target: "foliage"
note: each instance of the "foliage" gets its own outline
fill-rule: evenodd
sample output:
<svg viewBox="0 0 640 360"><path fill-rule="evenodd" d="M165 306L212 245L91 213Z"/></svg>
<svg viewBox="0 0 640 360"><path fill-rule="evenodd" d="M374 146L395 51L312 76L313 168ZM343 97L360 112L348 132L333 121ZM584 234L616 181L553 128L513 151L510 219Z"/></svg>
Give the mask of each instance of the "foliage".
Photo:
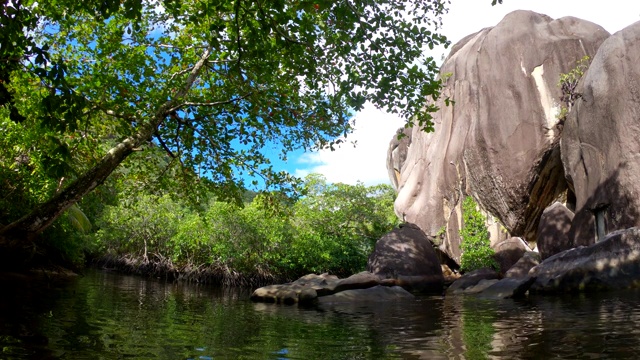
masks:
<svg viewBox="0 0 640 360"><path fill-rule="evenodd" d="M395 193L389 185L380 185L367 187L360 183L356 185L336 184L328 184L322 176L312 174L305 179L306 196L295 204L293 224L297 232L296 242L293 242L291 251L297 266L313 272L322 272L331 267L334 273L347 274L363 270L366 265L366 261L376 242L381 236L398 224L398 220L393 211Z"/></svg>
<svg viewBox="0 0 640 360"><path fill-rule="evenodd" d="M96 222L99 228L93 236L93 252L98 256L105 253L141 258L145 261L168 261L175 266L209 267L247 274L259 273L292 278L311 272L329 272L341 275L351 274L363 270L375 241L399 223L393 212L394 191L390 186L376 186L329 184L320 175L311 175L303 182L307 194L292 205L284 204L280 211L274 212L272 207L265 207L263 195L256 196L252 202L243 207L213 199L202 212L196 211L168 195L143 195L108 206Z"/></svg>
<svg viewBox="0 0 640 360"><path fill-rule="evenodd" d="M494 251L490 246L489 234L485 224L486 220L485 216L478 210L477 205L472 197L468 196L463 201L462 207L463 217L463 225L460 233L462 238L460 246L462 251L461 260L461 271L466 272L472 271L484 267L491 267L497 270L499 267L494 257Z"/></svg>
<svg viewBox="0 0 640 360"><path fill-rule="evenodd" d="M585 56L576 62L577 65L567 73L562 73L558 82L558 86L561 90L561 95L560 99L562 103L560 111L556 116L560 121L565 121L568 114L575 103L576 100L582 97L582 94L576 92L576 88L580 80L589 66L590 56Z"/></svg>
<svg viewBox="0 0 640 360"><path fill-rule="evenodd" d="M155 147L161 148L178 168L175 173L203 180L190 182L206 185L220 199L241 200L247 175L263 179L268 190L295 191L296 180L286 173L274 170L264 152L277 148L283 160L291 150L332 147L352 130L351 114L368 102L397 114L425 129L432 130L431 114L436 107L424 104L425 97L438 98L441 86L435 63L423 50L449 42L437 32L446 3L441 0L393 1L389 0L337 1L163 1L129 0L36 2L27 0L7 2L0 13L3 31L0 40L0 110L3 134L9 144L2 148L2 182L26 194L29 205L1 220L0 235L22 236L40 232L70 206L95 189L131 155ZM21 167L17 174L10 173L16 168L16 157Z"/></svg>

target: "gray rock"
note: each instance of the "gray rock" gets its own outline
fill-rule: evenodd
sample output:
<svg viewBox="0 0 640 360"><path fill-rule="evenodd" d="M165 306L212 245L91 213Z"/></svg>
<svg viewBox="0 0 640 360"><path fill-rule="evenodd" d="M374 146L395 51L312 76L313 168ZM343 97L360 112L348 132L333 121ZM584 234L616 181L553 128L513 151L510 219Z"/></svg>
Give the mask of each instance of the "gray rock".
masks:
<svg viewBox="0 0 640 360"><path fill-rule="evenodd" d="M543 260L551 256L568 249L573 248L573 241L570 241L568 236L574 216L574 213L561 203L557 202L545 209L540 219L538 227L537 245L540 255Z"/></svg>
<svg viewBox="0 0 640 360"><path fill-rule="evenodd" d="M500 275L494 270L489 268L482 268L465 274L457 280L452 283L447 289L447 293L462 293L466 289L472 286L477 285L480 281L485 280L490 280L499 279Z"/></svg>
<svg viewBox="0 0 640 360"><path fill-rule="evenodd" d="M381 278L368 272L362 272L353 275L345 279L339 279L335 275L321 274L322 275L310 274L306 275L291 283L276 285L270 285L255 290L251 296L251 300L258 302L266 302L287 304L304 303L313 303L317 297L326 296L348 290L370 288L381 284ZM392 286L396 285L395 282L384 285Z"/></svg>
<svg viewBox="0 0 640 360"><path fill-rule="evenodd" d="M483 279L476 284L468 287L463 290L462 293L465 294L476 294L480 293L484 291L488 288L494 285L500 281L501 280L495 279Z"/></svg>
<svg viewBox="0 0 640 360"><path fill-rule="evenodd" d="M541 293L549 293L568 292L636 287L640 285L640 228L632 228L612 233L601 241L591 246L574 248L555 255L545 260L530 271L529 275L537 278L530 290Z"/></svg>
<svg viewBox="0 0 640 360"><path fill-rule="evenodd" d="M309 304L314 302L318 296L316 291L313 288L301 285L287 284L281 285L270 285L255 290L251 296L251 300L257 302L262 302L284 304L290 305L298 303L303 304Z"/></svg>
<svg viewBox="0 0 640 360"><path fill-rule="evenodd" d="M524 297L529 289L535 281L537 279L526 276L521 278L504 278L496 282L482 291L477 295L482 298L502 299L509 298L519 298Z"/></svg>
<svg viewBox="0 0 640 360"><path fill-rule="evenodd" d="M498 243L493 246L495 253L495 258L500 266L500 272L505 273L515 264L519 261L526 252L531 250L527 244L519 237L513 237Z"/></svg>
<svg viewBox="0 0 640 360"><path fill-rule="evenodd" d="M558 142L560 132L556 117L560 94L557 84L560 73L567 73L583 55L592 55L609 35L601 26L571 17L554 20L547 16L528 11L517 11L507 15L498 25L468 36L454 45L440 72L450 77L446 80L442 98L436 104L441 110L434 115L435 133L426 133L416 128L412 132L411 143L401 169L395 208L398 215L405 214L407 221L417 224L428 235L436 235L444 225L447 235L440 248L456 261L460 259L459 240L460 208L462 196L473 193L482 208L497 218L511 236L519 236L530 242L535 241L539 217L548 204L566 189ZM455 106L446 106L443 102L446 97L455 101Z"/></svg>
<svg viewBox="0 0 640 360"><path fill-rule="evenodd" d="M524 256L505 273L505 278L522 278L526 277L531 269L539 264L541 260L540 257L540 253L529 251L524 254Z"/></svg>
<svg viewBox="0 0 640 360"><path fill-rule="evenodd" d="M383 302L403 300L410 300L416 297L401 287L397 286L390 287L384 286L376 286L371 288L363 289L347 290L331 295L322 297L318 299L320 304L339 303L350 302L348 303L361 302Z"/></svg>
<svg viewBox="0 0 640 360"><path fill-rule="evenodd" d="M387 234L377 241L375 248L368 260L367 270L383 279L388 279L389 284L399 285L411 291L426 292L441 292L444 280L441 267L432 245L428 238L415 224L404 224Z"/></svg>
<svg viewBox="0 0 640 360"><path fill-rule="evenodd" d="M381 278L378 276L366 271L364 271L353 275L345 279L341 279L336 282L333 288L335 294L336 293L348 290L360 289L364 289L376 286L381 283Z"/></svg>
<svg viewBox="0 0 640 360"><path fill-rule="evenodd" d="M583 96L577 100L565 123L562 144L562 158L567 179L575 190L576 205L575 216L569 236L575 246L590 245L611 231L640 225L640 196L640 162L637 155L640 151L640 129L638 125L640 96L640 65L637 60L640 55L640 23L637 22L614 34L602 44L575 91Z"/></svg>
<svg viewBox="0 0 640 360"><path fill-rule="evenodd" d="M411 128L404 128L404 127L397 130L396 135L390 142L387 154L387 169L393 187L398 191L398 186L402 169L406 160L409 147L411 144Z"/></svg>

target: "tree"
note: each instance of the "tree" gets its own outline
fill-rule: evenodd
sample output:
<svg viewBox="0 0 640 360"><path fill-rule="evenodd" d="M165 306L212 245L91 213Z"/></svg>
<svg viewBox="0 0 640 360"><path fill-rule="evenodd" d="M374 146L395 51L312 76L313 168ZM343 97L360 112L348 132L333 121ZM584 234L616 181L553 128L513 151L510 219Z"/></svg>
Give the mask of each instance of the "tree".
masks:
<svg viewBox="0 0 640 360"><path fill-rule="evenodd" d="M494 257L495 253L490 244L489 233L486 226L486 217L479 211L476 203L471 196L467 196L463 201L462 206L463 225L460 232L461 238L460 249L462 250L461 261L461 271L467 272L486 267L490 267L497 270L499 267Z"/></svg>
<svg viewBox="0 0 640 360"><path fill-rule="evenodd" d="M51 2L15 1L3 4L0 22L2 29L0 60L0 103L5 123L21 124L19 129L6 128L2 131L19 131L44 139L31 146L13 145L10 150L21 149L16 158L40 161L35 155L47 150L52 165L40 167L58 184L46 191L46 199L18 218L0 228L0 245L13 246L32 238L52 224L64 211L102 183L132 153L150 146L162 147L169 158L178 163L197 180L208 183L220 197L240 199L246 185L243 180L245 174L263 177L267 189L284 188L293 180L288 174L274 171L264 153L268 148L280 149L282 157L295 148L334 147L352 130L351 115L368 101L432 131L431 115L436 107L425 102L425 97L437 98L441 85L433 58L423 56L425 48L449 43L437 32L440 15L446 11L444 0L384 1L363 0L355 1L258 0L254 1L138 0L77 1L61 0ZM0 157L10 163L14 153ZM77 148L87 150L80 158Z"/></svg>

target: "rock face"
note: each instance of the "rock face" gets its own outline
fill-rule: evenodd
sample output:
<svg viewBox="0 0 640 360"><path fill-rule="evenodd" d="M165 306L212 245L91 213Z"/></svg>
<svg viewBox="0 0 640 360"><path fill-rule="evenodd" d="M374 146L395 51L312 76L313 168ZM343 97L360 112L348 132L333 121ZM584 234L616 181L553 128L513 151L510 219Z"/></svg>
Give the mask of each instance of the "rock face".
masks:
<svg viewBox="0 0 640 360"><path fill-rule="evenodd" d="M400 172L406 160L409 147L411 144L411 135L412 131L411 128L401 128L397 130L396 135L390 142L387 154L387 170L394 189L398 189L400 178Z"/></svg>
<svg viewBox="0 0 640 360"><path fill-rule="evenodd" d="M394 280L403 287L414 291L425 292L441 292L444 280L440 263L431 243L422 230L413 224L404 224L387 234L377 241L375 248L368 260L367 270L380 277Z"/></svg>
<svg viewBox="0 0 640 360"><path fill-rule="evenodd" d="M640 23L636 23L609 37L602 45L590 65L576 91L582 95L576 102L565 123L561 151L567 179L576 196L576 213L569 236L575 245L590 245L610 231L640 225L640 217L638 211L640 207L640 162L637 157L640 150L640 129L638 125L640 96L640 66L637 60L640 55Z"/></svg>
<svg viewBox="0 0 640 360"><path fill-rule="evenodd" d="M561 203L556 202L543 211L538 227L537 246L543 260L562 251L567 250L573 247L573 243L568 236L572 223L574 217L574 213Z"/></svg>
<svg viewBox="0 0 640 360"><path fill-rule="evenodd" d="M390 156L388 162L394 171L399 170L398 195L395 205L396 213L419 226L427 235L434 236L446 225L446 236L440 248L459 263L460 256L458 231L461 225L461 199L471 193L483 209L499 220L510 236L519 236L528 241L536 241L537 222L544 209L566 189L558 142L561 127L556 118L560 93L557 84L560 73L567 73L583 55L593 56L600 45L609 35L602 27L589 22L570 17L555 20L543 15L528 11L517 11L508 15L497 25L466 37L454 46L441 71L446 81L442 99L437 104L441 110L434 115L435 132L428 134L413 128L406 156ZM447 107L443 100L448 97L456 103ZM493 238L501 236L494 230L490 230ZM398 143L395 149L400 149L402 145Z"/></svg>
<svg viewBox="0 0 640 360"><path fill-rule="evenodd" d="M548 258L530 271L528 275L537 278L530 290L542 293L570 292L607 289L619 289L640 286L640 228L631 228L612 233L596 244L590 246L571 249Z"/></svg>

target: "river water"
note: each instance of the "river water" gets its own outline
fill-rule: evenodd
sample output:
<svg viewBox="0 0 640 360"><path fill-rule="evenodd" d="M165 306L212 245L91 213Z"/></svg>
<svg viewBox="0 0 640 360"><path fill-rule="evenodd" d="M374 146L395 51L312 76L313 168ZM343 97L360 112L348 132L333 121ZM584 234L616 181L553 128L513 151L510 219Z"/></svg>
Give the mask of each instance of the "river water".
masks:
<svg viewBox="0 0 640 360"><path fill-rule="evenodd" d="M209 286L170 283L91 270L82 277L54 286L17 282L3 285L0 307L0 359L451 359L543 359L556 358L579 359L637 359L640 352L640 291L556 297L533 297L523 301L504 300L490 301L461 296L445 297L440 296L420 297L408 302L364 305L344 304L313 308L251 303L248 290L214 288Z"/></svg>

